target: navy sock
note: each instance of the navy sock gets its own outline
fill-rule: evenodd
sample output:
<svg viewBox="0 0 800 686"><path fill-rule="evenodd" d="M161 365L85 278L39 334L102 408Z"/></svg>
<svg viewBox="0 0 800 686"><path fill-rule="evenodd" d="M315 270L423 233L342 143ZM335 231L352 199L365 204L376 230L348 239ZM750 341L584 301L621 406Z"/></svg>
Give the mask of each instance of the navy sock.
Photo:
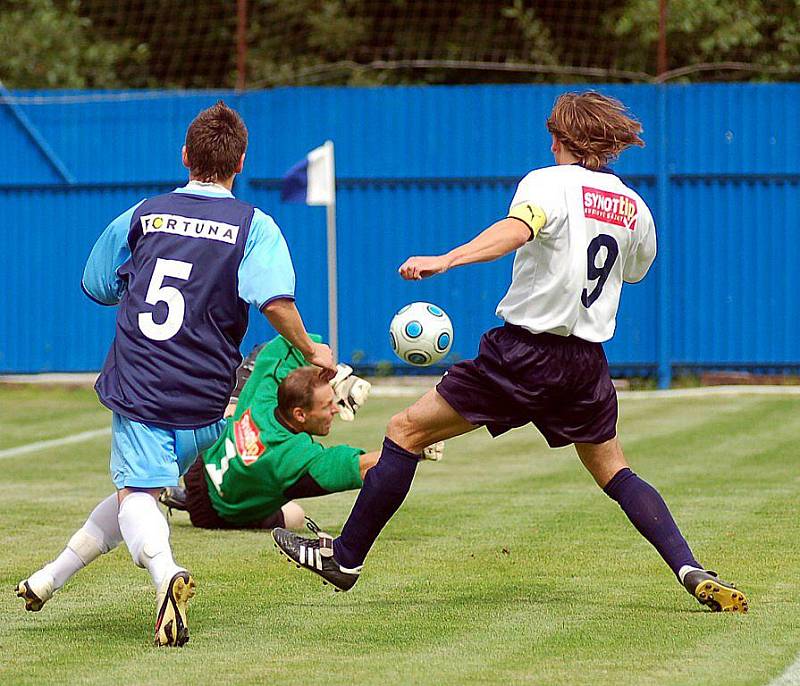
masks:
<svg viewBox="0 0 800 686"><path fill-rule="evenodd" d="M617 502L635 527L656 549L675 574L685 565L702 568L695 559L686 541L681 534L665 502L656 489L640 478L627 467L617 472L603 489L606 494Z"/></svg>
<svg viewBox="0 0 800 686"><path fill-rule="evenodd" d="M363 485L341 534L334 542L334 555L339 564L345 567L354 568L362 565L371 547L385 525L401 505L410 489L420 456L403 449L387 437L384 442L379 461L367 472Z"/></svg>

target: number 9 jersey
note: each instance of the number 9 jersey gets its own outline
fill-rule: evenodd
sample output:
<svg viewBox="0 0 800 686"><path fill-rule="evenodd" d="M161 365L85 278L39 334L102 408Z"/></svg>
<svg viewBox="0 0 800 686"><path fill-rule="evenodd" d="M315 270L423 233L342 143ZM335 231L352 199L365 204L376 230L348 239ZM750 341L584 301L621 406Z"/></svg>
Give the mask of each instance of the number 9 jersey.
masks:
<svg viewBox="0 0 800 686"><path fill-rule="evenodd" d="M515 253L511 286L497 308L497 315L507 322L520 326L534 333L550 333L565 336L574 335L589 342L605 342L613 336L623 280L632 283L643 279L656 256L656 234L651 212L639 195L629 188L608 168L592 171L576 164L564 164L531 171L519 184L507 216L526 222L533 238Z"/></svg>
<svg viewBox="0 0 800 686"><path fill-rule="evenodd" d="M191 182L185 187L141 202L113 221L93 247L83 275L82 288L95 301L108 305L118 304L115 338L95 387L102 404L129 419L161 427L187 429L203 427L221 418L233 385L235 370L242 359L238 348L247 329L249 303L261 309L270 299L294 297L294 272L286 244L275 222L257 208L236 199L219 185Z"/></svg>

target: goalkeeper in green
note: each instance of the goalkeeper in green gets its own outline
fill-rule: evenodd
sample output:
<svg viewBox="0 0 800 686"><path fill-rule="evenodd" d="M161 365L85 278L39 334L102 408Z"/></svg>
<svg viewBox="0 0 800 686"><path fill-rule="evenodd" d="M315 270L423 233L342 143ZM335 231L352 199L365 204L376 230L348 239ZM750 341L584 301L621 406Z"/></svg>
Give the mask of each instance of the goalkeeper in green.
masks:
<svg viewBox="0 0 800 686"><path fill-rule="evenodd" d="M367 470L376 464L379 454L346 445L324 448L312 437L328 435L335 414L349 421L366 398L370 387L367 382L354 375L349 367L340 365L336 376L330 383L322 379L317 368L306 365L303 356L282 337L278 337L249 355L239 370L237 387L228 410L233 412L223 433L214 445L200 456L184 477L185 489L168 488L162 492L161 502L174 509L186 509L194 526L213 529L270 529L276 527L301 528L305 512L293 500L360 488ZM429 450L429 457L435 458L438 450Z"/></svg>

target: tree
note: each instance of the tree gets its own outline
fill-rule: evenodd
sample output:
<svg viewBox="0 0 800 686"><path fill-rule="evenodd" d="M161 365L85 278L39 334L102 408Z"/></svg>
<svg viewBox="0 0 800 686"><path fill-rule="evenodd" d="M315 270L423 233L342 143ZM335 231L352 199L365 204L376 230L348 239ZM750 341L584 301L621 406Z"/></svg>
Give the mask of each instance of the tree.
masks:
<svg viewBox="0 0 800 686"><path fill-rule="evenodd" d="M6 0L0 4L0 33L5 39L0 64L0 79L10 88L63 88L124 87L127 81L119 75L123 64L134 67L140 64L147 55L147 46L135 47L128 41L118 42L93 36L91 20L78 14L79 3L74 0L60 6L52 0Z"/></svg>
<svg viewBox="0 0 800 686"><path fill-rule="evenodd" d="M749 78L774 78L782 70L791 75L800 61L800 3L796 0L702 0L669 0L667 19L667 42L669 47L669 70L707 63L740 62L752 65L752 72L721 72L715 77L741 78L742 74ZM655 55L652 47L658 39L658 25L652 13L653 0L629 0L607 16L604 30L625 42L628 47L619 57L620 68L655 73ZM699 72L702 78L709 78L708 72Z"/></svg>
<svg viewBox="0 0 800 686"><path fill-rule="evenodd" d="M648 81L655 76L659 9L655 0L446 0L247 0L249 11L247 26L247 82L250 87L321 84L371 85L428 83L555 82L599 80ZM236 3L232 0L205 0L196 4L178 0L140 0L122 3L111 0L0 0L0 36L9 37L0 56L0 80L13 88L232 88L236 82ZM778 78L800 71L800 0L669 0L668 33L671 69L689 67L683 79ZM748 70L707 72L692 65L726 61L745 62Z"/></svg>

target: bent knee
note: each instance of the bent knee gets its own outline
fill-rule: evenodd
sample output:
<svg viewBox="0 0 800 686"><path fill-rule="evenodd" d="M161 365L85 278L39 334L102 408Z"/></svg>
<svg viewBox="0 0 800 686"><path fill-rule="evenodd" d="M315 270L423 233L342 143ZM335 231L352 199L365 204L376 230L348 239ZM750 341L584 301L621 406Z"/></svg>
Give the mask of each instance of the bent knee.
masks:
<svg viewBox="0 0 800 686"><path fill-rule="evenodd" d="M413 424L411 421L408 409L405 409L391 417L387 427L387 431L386 435L394 442L404 447L406 443L413 433Z"/></svg>
<svg viewBox="0 0 800 686"><path fill-rule="evenodd" d="M426 447L437 442L465 432L463 425L465 421L448 406L444 410L442 403L435 402L435 391L427 394L413 405L394 415L387 426L387 437L404 449L417 455L421 454ZM471 424L466 424L467 429L473 428Z"/></svg>
<svg viewBox="0 0 800 686"><path fill-rule="evenodd" d="M409 409L405 409L391 418L387 427L387 437L402 448L414 454L420 454L422 451L430 442L427 437L424 428L419 426L412 420Z"/></svg>

